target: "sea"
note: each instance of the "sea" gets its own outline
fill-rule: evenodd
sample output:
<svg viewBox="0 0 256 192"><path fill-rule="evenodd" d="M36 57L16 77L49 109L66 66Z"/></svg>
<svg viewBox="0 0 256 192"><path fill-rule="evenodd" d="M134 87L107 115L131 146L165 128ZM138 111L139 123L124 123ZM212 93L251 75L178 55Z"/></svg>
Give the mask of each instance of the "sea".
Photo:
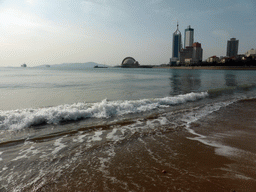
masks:
<svg viewBox="0 0 256 192"><path fill-rule="evenodd" d="M172 150L166 142L170 134L176 135L188 133L198 138L199 134L188 125L202 119L215 112L241 100L256 99L256 70L192 70L161 68L98 68L72 69L48 67L29 67L25 68L3 67L0 70L0 191L148 191L147 186L157 186L161 182L159 175L155 176L147 169L146 162L157 163L172 167L165 158L159 156L154 151L164 151L166 158L172 159L179 155L179 151ZM153 149L152 142L156 140L156 136L160 147ZM210 145L206 138L202 143ZM168 186L163 181L161 186ZM156 165L151 171L157 170ZM187 190L179 185L183 191ZM139 154L133 157L133 153Z"/></svg>

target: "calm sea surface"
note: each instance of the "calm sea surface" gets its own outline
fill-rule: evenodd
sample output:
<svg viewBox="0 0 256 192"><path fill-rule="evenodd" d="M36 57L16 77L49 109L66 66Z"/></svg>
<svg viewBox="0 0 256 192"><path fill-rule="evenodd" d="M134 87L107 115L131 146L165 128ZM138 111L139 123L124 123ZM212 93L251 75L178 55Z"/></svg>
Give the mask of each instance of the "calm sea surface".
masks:
<svg viewBox="0 0 256 192"><path fill-rule="evenodd" d="M62 183L57 179L63 177L63 172L74 173L75 168L86 161L89 167L84 167L87 180L80 180L86 186L96 186L102 178L107 189L111 190L111 184L117 183L126 186L123 182L110 175L111 162L115 155L115 151L118 147L134 138L138 139L142 134L147 135L157 130L162 134L169 129L185 126L241 99L247 99L256 98L255 84L256 80L256 71L250 70L185 70L163 69L138 69L104 68L78 70L50 68L0 68L0 191L35 191L50 182L55 184ZM137 183L135 189L144 189ZM128 186L122 189L126 191L131 190ZM96 173L102 175L99 180ZM79 178L76 178L77 185L79 185ZM192 130L186 129L192 133Z"/></svg>

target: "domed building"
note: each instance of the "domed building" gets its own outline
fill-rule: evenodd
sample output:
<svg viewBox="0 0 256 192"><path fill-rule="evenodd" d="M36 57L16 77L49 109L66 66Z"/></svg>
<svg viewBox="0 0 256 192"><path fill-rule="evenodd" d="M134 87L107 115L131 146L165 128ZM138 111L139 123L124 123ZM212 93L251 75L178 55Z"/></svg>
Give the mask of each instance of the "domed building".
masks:
<svg viewBox="0 0 256 192"><path fill-rule="evenodd" d="M127 58L124 58L121 64L121 67L126 68L138 68L139 66L138 60L137 62L134 58L130 57L125 57Z"/></svg>
<svg viewBox="0 0 256 192"><path fill-rule="evenodd" d="M249 57L250 56L256 56L256 49L251 48L253 49L247 51L245 54L245 56Z"/></svg>

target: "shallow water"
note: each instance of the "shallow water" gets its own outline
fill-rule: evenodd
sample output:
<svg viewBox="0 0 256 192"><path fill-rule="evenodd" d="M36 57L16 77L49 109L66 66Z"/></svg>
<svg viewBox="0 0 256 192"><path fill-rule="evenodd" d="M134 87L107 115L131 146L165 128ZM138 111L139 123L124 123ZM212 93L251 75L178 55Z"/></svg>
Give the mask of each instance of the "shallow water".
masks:
<svg viewBox="0 0 256 192"><path fill-rule="evenodd" d="M85 189L102 191L119 190L145 190L146 184L141 181L136 183L136 177L129 169L144 169L145 159L149 154L151 161L171 167L167 161L180 155L176 148L170 145L173 135L177 136L187 134L191 134L197 137L203 144L211 145L203 139L204 135L195 131L189 124L205 118L214 112L226 107L239 100L256 97L255 83L256 77L256 71L208 70L182 70L160 69L121 69L117 68L73 70L50 68L45 69L31 68L1 68L0 73L0 163L0 182L3 190L22 191L33 191L47 189L47 185L53 187L69 186L80 190ZM150 172L145 182L151 181L152 186L160 182L166 183L169 178L155 177ZM153 143L170 155L161 161ZM129 154L138 154L141 148L141 159L136 159L142 163L135 164ZM120 162L125 161L125 155L130 161L121 166ZM184 171L174 167L179 176ZM127 173L126 178L120 174L115 171ZM182 190L189 190L185 186ZM134 155L134 159L140 156ZM151 166L153 162L148 162Z"/></svg>

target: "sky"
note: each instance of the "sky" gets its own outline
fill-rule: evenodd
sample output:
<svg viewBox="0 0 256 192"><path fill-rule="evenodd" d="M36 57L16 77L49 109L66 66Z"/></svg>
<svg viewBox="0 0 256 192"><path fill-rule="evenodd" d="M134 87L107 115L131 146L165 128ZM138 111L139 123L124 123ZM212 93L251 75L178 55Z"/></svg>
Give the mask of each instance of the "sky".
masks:
<svg viewBox="0 0 256 192"><path fill-rule="evenodd" d="M18 67L25 62L29 67L47 64L76 63L94 62L111 66L120 65L124 58L130 56L134 58L142 65L155 65L168 63L172 54L172 35L176 29L178 20L180 30L182 34L182 39L184 43L184 31L190 24L194 31L194 41L202 44L204 60L213 55L222 56L226 55L227 40L233 37L239 39L239 55L252 48L256 49L256 0L136 0L23 0L0 0L0 67L12 66Z"/></svg>

